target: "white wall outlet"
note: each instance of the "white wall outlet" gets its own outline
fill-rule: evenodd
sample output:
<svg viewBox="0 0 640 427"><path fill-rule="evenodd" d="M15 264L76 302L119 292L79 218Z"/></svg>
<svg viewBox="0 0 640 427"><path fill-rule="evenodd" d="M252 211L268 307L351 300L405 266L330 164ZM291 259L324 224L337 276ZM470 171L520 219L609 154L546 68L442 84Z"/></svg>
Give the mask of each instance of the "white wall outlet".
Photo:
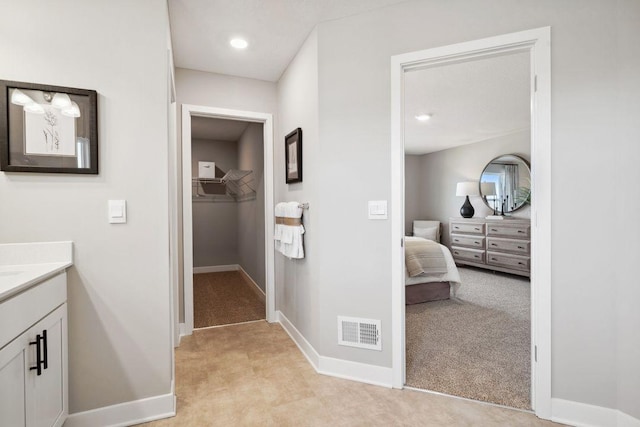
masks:
<svg viewBox="0 0 640 427"><path fill-rule="evenodd" d="M388 219L387 208L387 200L383 200L379 201L368 201L368 218L377 220L384 219Z"/></svg>
<svg viewBox="0 0 640 427"><path fill-rule="evenodd" d="M108 200L108 211L109 223L127 223L126 208L126 200Z"/></svg>

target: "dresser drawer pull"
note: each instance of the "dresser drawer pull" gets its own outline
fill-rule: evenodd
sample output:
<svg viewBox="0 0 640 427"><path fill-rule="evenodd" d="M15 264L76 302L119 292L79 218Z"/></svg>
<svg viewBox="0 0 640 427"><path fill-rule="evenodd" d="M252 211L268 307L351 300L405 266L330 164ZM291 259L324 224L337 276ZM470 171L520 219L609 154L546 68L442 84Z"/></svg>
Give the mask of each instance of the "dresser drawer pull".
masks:
<svg viewBox="0 0 640 427"><path fill-rule="evenodd" d="M520 233L524 234L526 232L522 230L517 230L518 233Z"/></svg>
<svg viewBox="0 0 640 427"><path fill-rule="evenodd" d="M479 231L480 231L480 228L475 227L474 230Z"/></svg>
<svg viewBox="0 0 640 427"><path fill-rule="evenodd" d="M459 255L459 252L458 251L454 251L454 254Z"/></svg>
<svg viewBox="0 0 640 427"><path fill-rule="evenodd" d="M481 242L475 241L474 244L479 245L480 243Z"/></svg>
<svg viewBox="0 0 640 427"><path fill-rule="evenodd" d="M524 249L524 247L522 246L518 246L518 249Z"/></svg>
<svg viewBox="0 0 640 427"><path fill-rule="evenodd" d="M479 255L474 255L474 258L479 258Z"/></svg>
<svg viewBox="0 0 640 427"><path fill-rule="evenodd" d="M459 227L458 226L454 226L455 229L459 229Z"/></svg>
<svg viewBox="0 0 640 427"><path fill-rule="evenodd" d="M492 261L497 261L497 259L495 258L491 258Z"/></svg>
<svg viewBox="0 0 640 427"><path fill-rule="evenodd" d="M459 242L459 239L454 239L455 242Z"/></svg>
<svg viewBox="0 0 640 427"><path fill-rule="evenodd" d="M524 263L522 262L518 262L519 265L524 265Z"/></svg>
<svg viewBox="0 0 640 427"><path fill-rule="evenodd" d="M499 230L492 228L491 231L497 232Z"/></svg>
<svg viewBox="0 0 640 427"><path fill-rule="evenodd" d="M492 246L499 246L495 243L491 243Z"/></svg>

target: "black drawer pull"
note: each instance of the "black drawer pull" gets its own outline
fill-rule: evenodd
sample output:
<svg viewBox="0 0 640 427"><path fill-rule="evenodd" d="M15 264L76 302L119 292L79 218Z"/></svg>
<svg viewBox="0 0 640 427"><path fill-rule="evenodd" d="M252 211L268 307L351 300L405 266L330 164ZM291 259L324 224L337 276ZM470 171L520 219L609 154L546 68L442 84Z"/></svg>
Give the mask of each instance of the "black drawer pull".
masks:
<svg viewBox="0 0 640 427"><path fill-rule="evenodd" d="M459 227L458 226L454 226L455 229L459 229Z"/></svg>
<svg viewBox="0 0 640 427"><path fill-rule="evenodd" d="M518 233L526 233L522 230L517 230Z"/></svg>
<svg viewBox="0 0 640 427"><path fill-rule="evenodd" d="M473 242L478 245L481 243L477 241Z"/></svg>
<svg viewBox="0 0 640 427"><path fill-rule="evenodd" d="M458 255L460 253L458 251L454 251L454 254Z"/></svg>
<svg viewBox="0 0 640 427"><path fill-rule="evenodd" d="M43 365L44 369L48 369L48 355L47 334L47 330L43 330L42 336L43 348Z"/></svg>
<svg viewBox="0 0 640 427"><path fill-rule="evenodd" d="M499 246L495 243L491 243L491 246Z"/></svg>
<svg viewBox="0 0 640 427"><path fill-rule="evenodd" d="M36 345L36 365L35 367L31 367L28 369L32 370L36 370L39 377L42 373L42 366L43 362L41 359L41 350L40 343L42 339L42 336L38 334L37 336L36 334L36 341L30 342L29 341L29 345Z"/></svg>
<svg viewBox="0 0 640 427"><path fill-rule="evenodd" d="M498 260L495 258L491 258L491 260L496 261Z"/></svg>
<svg viewBox="0 0 640 427"><path fill-rule="evenodd" d="M524 249L524 247L520 246L518 246L518 249Z"/></svg>
<svg viewBox="0 0 640 427"><path fill-rule="evenodd" d="M524 265L524 263L522 262L518 262L519 265Z"/></svg>
<svg viewBox="0 0 640 427"><path fill-rule="evenodd" d="M479 258L479 255L474 255L475 258Z"/></svg>
<svg viewBox="0 0 640 427"><path fill-rule="evenodd" d="M478 227L474 228L475 229L473 230L480 231L480 228L476 228Z"/></svg>
<svg viewBox="0 0 640 427"><path fill-rule="evenodd" d="M454 239L455 242L459 242L459 239Z"/></svg>
<svg viewBox="0 0 640 427"><path fill-rule="evenodd" d="M497 229L493 229L492 227L491 231L497 232L498 230Z"/></svg>

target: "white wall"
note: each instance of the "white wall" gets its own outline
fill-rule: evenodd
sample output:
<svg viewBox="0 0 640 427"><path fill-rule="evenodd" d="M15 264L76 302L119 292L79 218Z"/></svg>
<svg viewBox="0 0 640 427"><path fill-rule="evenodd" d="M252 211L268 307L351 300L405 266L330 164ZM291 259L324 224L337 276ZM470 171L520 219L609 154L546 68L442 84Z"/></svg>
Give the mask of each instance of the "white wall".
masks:
<svg viewBox="0 0 640 427"><path fill-rule="evenodd" d="M313 212L323 218L308 233L322 236L315 255L321 264L316 284L304 290L308 296L320 291L324 297L319 322L321 341L315 348L323 355L385 366L391 366L390 337L390 222L366 220L366 200L390 199L390 72L389 57L397 54L545 26L552 27L552 245L553 255L552 278L552 397L612 408L619 407L637 417L640 398L637 365L633 365L627 355L638 355L640 343L617 309L630 310L625 302L640 300L640 288L631 267L615 268L628 258L638 259L638 247L624 244L630 231L637 234L637 226L625 227L627 214L640 209L636 188L639 130L632 113L637 113L639 63L636 53L640 17L637 4L628 0L506 1L488 0L483 2L422 0L412 1L321 24L318 29L319 142L321 155L305 163L305 168L328 168L331 180L316 180L322 205ZM335 319L340 314L382 319L383 352L376 352L340 347L336 343ZM358 247L342 243L346 237ZM294 310L303 315L304 305ZM619 127L622 116L629 120ZM630 253L620 254L621 245ZM305 101L298 107L310 109Z"/></svg>
<svg viewBox="0 0 640 427"><path fill-rule="evenodd" d="M180 112L183 104L187 104L267 113L275 115L277 108L276 84L271 82L242 78L178 68L176 68L176 94ZM182 284L183 270L182 259L180 261L179 305L180 309L179 318L180 322L184 322L183 282ZM182 245L183 237L180 229L179 235L180 253L182 253ZM177 133L181 136L181 124L179 120ZM182 192L180 188L178 196L182 201ZM182 214L180 210L179 223L182 223ZM178 158L178 164L182 165L182 160ZM183 173L179 170L179 177Z"/></svg>
<svg viewBox="0 0 640 427"><path fill-rule="evenodd" d="M194 198L192 204L193 254L193 267L199 267L216 266L238 264L240 260L238 238L238 204L232 201L218 200L214 202L210 200ZM224 172L238 168L238 143L234 141L223 141L196 139L192 139L192 176L198 176L198 161L215 161L216 167ZM219 172L217 177L221 177Z"/></svg>
<svg viewBox="0 0 640 427"><path fill-rule="evenodd" d="M416 212L405 212L405 223L418 219L439 220L443 226L442 242L446 245L450 245L448 220L452 217L460 217L460 208L464 202L464 198L455 196L456 183L463 181L479 181L483 169L492 159L505 154L516 154L530 163L530 135L527 131L440 151L419 156L405 156L412 159L405 163L405 199L418 199L419 206L416 217L411 217ZM470 196L470 201L475 210L474 217L482 218L494 212L487 207L479 196ZM526 206L511 214L515 217L530 218L530 206ZM415 179L417 173L417 183L408 183L408 179ZM413 229L410 225L407 231Z"/></svg>
<svg viewBox="0 0 640 427"><path fill-rule="evenodd" d="M288 201L309 202L310 208L303 213L305 259L291 261L276 251L276 308L284 314L317 350L319 342L319 317L325 303L319 279L323 254L317 247L322 238L320 224L320 212L322 204L318 190L322 185L333 181L331 170L324 167L321 161L321 150L318 137L318 64L317 51L318 33L314 30L309 36L278 82L278 121L275 141L274 160L276 195L275 202ZM302 128L303 182L285 185L285 166L284 136L298 127Z"/></svg>
<svg viewBox="0 0 640 427"><path fill-rule="evenodd" d="M423 185L421 174L421 156L415 155L405 155L405 230L409 233L412 229L412 221L418 219L427 219L421 217L421 209L422 202L420 197L422 193L421 189Z"/></svg>
<svg viewBox="0 0 640 427"><path fill-rule="evenodd" d="M51 174L0 173L0 242L74 240L74 264L68 275L70 409L72 413L171 392L172 347L170 329L170 301L168 243L167 40L168 19L164 0L132 2L122 0L82 2L65 0L50 2L24 0L19 2L3 2L2 14L5 18L0 31L0 79L91 89L98 91L99 176ZM107 199L127 199L128 224L112 225L107 222Z"/></svg>
<svg viewBox="0 0 640 427"><path fill-rule="evenodd" d="M238 211L238 226L237 230L239 263L242 267L263 291L266 291L265 272L265 215L264 168L264 151L263 124L257 123L250 123L237 142L238 169L253 171L249 178L251 186L256 192L254 199L240 201L237 205Z"/></svg>

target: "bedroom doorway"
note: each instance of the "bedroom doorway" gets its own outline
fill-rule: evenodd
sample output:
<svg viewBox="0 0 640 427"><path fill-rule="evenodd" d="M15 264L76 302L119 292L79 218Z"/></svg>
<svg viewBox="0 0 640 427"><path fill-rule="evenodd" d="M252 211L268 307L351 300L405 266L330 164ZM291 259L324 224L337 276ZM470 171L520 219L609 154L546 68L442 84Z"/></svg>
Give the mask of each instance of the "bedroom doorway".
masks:
<svg viewBox="0 0 640 427"><path fill-rule="evenodd" d="M438 220L443 227L438 229L446 246L451 247L449 224L451 217L460 217L459 209L465 199L456 197L456 184L473 181L480 190L480 173L486 165L469 165L470 161L484 158L478 151L463 153L481 140L502 139L494 149L501 151L516 151L529 156L532 165L531 186L534 196L530 199L531 235L531 296L526 301L526 315L531 322L525 332L528 361L521 361L516 370L531 368L530 394L524 391L524 406L528 401L539 417L550 417L550 221L549 167L550 147L549 28L506 35L392 57L392 210L393 234L403 245L393 249L393 326L394 333L393 356L394 387L403 388L407 383L406 360L412 356L405 353L409 333L414 333L405 322L407 312L414 314L404 303L415 297L415 292L405 300L405 253L414 244L404 235L413 232L413 219ZM474 126L475 136L462 133L453 135L465 148L456 148L458 157L444 151L452 148L445 145L432 147L433 161L423 159L422 163L431 165L431 173L440 165L451 161L454 169L443 184L425 172L415 172L420 159L405 159L405 148L423 157L412 140L415 125L446 122L447 101L456 104L455 96L448 96L459 88L468 93L478 89L472 85L464 89L464 79L448 85L444 78L455 74L452 70L459 69L461 76L475 76L484 72L491 77L490 67L502 62L503 69L514 66L524 72L526 89L530 92L525 100L525 108L530 111L531 128L515 125L507 132L494 122L484 129ZM413 102L407 90L422 73L443 71L441 76L431 76L430 96L421 96L422 100L442 99L441 112L429 110L430 105ZM409 196L415 179L429 182L430 194L439 194L435 203L438 209L416 211L412 205L422 203ZM519 285L523 290L529 286L520 276L498 276L498 288L509 289ZM471 103L472 111L463 112L459 119L470 115L489 124L489 118L483 116L488 110L480 105L487 100L478 98L481 102ZM495 213L478 198L472 202L484 228L486 216ZM461 281L470 280L471 275L486 277L487 270L466 267ZM508 139L519 139L521 148L524 135L528 150L509 150ZM478 372L469 375L457 385L459 391L482 375ZM500 91L493 101L509 103L510 90ZM457 290L455 274L447 270L452 277L443 277L438 282L448 282ZM443 333L432 318L433 336ZM455 369L455 363L444 363L442 370ZM461 392L457 395L478 399L478 395ZM488 382L494 381L498 388L504 385L498 376ZM443 353L444 362L451 362L455 357ZM509 84L510 73L497 79ZM465 333L454 327L444 334ZM446 135L442 134L435 139L439 142L447 141ZM442 322L454 322L445 313ZM437 391L447 393L446 388L432 387ZM469 253L479 256L480 251L471 249ZM523 408L521 398L520 404L506 404ZM487 164L497 156L488 156ZM496 350L504 353L507 347ZM461 219L461 226L468 224Z"/></svg>
<svg viewBox="0 0 640 427"><path fill-rule="evenodd" d="M190 335L195 327L194 304L194 273L214 275L218 273L235 274L239 277L225 277L224 281L248 281L247 295L256 288L246 276L263 277L265 295L263 305L266 309L266 320L271 322L275 318L274 277L274 252L271 243L273 232L273 182L273 118L271 114L242 111L190 105L182 105L182 141L191 141L197 128L206 123L226 123L226 129L242 128L242 135L250 134L245 140L247 147L253 145L250 140L257 140L260 136L261 164L240 168L240 164L251 164L251 150L236 150L236 157L243 156L247 159L233 161L233 153L225 153L227 147L224 141L212 153L210 141L200 141L197 147L187 143L182 144L183 277L184 285L183 299L184 319L183 335ZM193 205L199 210L215 207L225 209L236 207L239 214L253 214L261 230L253 230L264 235L264 245L254 243L252 249L263 252L263 261L252 267L252 274L246 275L247 269L241 262L226 263L218 266L204 265L194 267L194 262L201 263L194 252L194 244L199 238L194 227L198 219ZM259 182L250 182L249 175L241 176L245 169L261 169ZM253 202L258 198L262 207L259 212L252 212L249 205L238 207L243 202ZM205 277L204 285L219 279ZM194 159L192 154L203 155L208 158ZM216 166L213 156L230 164L219 162ZM219 252L217 248L204 248L205 252L211 250ZM231 307L230 320L236 314ZM230 254L218 253L223 258Z"/></svg>

